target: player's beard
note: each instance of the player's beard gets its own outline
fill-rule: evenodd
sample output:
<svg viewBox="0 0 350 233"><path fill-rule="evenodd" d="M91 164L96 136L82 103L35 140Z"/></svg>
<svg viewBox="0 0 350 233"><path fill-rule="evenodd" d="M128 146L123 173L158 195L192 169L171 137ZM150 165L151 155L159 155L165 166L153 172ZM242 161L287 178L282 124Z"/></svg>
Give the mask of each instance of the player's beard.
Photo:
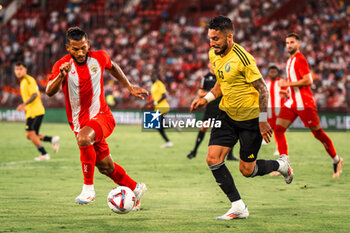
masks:
<svg viewBox="0 0 350 233"><path fill-rule="evenodd" d="M228 46L227 42L219 52L215 52L216 55L219 55L224 54L228 47Z"/></svg>
<svg viewBox="0 0 350 233"><path fill-rule="evenodd" d="M71 56L75 62L79 65L82 65L86 63L87 61L88 53L87 53L83 62L79 62L71 53Z"/></svg>
<svg viewBox="0 0 350 233"><path fill-rule="evenodd" d="M287 52L291 55L294 55L296 53L297 49L298 48L294 48L291 50Z"/></svg>

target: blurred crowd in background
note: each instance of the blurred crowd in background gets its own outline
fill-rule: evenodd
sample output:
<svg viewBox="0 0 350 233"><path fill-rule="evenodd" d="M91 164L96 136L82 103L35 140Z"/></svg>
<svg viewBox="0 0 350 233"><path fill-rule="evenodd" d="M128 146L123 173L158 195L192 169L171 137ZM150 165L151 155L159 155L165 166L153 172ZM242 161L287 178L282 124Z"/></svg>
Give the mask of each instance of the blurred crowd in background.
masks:
<svg viewBox="0 0 350 233"><path fill-rule="evenodd" d="M64 39L67 28L71 26L79 26L88 32L92 50L105 49L112 59L119 64L132 83L149 88L151 84L150 76L155 74L167 85L169 105L173 108L188 108L195 97L200 84L201 77L207 73L209 43L207 35L207 23L214 15L228 15L235 24L235 40L254 56L262 74L267 80L267 68L273 64L280 68L280 77L285 78L285 64L288 58L288 54L285 49L285 36L290 32L297 32L302 38L301 52L307 57L314 80L312 88L319 109L348 109L350 105L350 6L339 0L328 0L324 1L310 0L306 1L272 0L257 1L247 0L186 1L164 0L73 0L67 1L35 0L23 2L18 11L8 21L4 23L4 6L0 13L0 107L13 107L20 103L19 84L13 73L13 67L16 61L21 60L27 64L29 74L36 78L41 91L45 90L48 75L55 61L66 54ZM110 107L120 109L139 109L144 103L132 97L126 89L105 72L104 77L105 91ZM42 99L46 107L64 107L64 95L60 93L51 98L43 94Z"/></svg>

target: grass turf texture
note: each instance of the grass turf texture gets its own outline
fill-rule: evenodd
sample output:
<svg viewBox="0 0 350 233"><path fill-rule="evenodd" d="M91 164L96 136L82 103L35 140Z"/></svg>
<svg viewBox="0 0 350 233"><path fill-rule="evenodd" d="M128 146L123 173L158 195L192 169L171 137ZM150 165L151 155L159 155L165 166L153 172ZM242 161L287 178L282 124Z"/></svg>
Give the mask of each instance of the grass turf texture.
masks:
<svg viewBox="0 0 350 233"><path fill-rule="evenodd" d="M252 178L245 178L239 173L238 162L226 161L244 201L248 206L251 215L245 220L219 221L214 218L223 214L230 208L230 203L217 185L205 161L209 136L207 132L196 158L189 160L185 157L194 145L197 132L169 132L169 137L175 143L173 148L162 149L158 148L163 142L158 132L141 132L141 126L118 126L108 139L111 153L115 161L124 167L131 177L147 184L148 190L142 201L142 211L129 213L125 215L118 215L110 211L106 203L107 194L115 185L110 179L95 171L95 179L96 201L86 207L74 204L75 197L80 193L82 185L82 176L78 149L74 137L67 124L43 124L41 130L43 135L57 135L61 137L59 153L54 155L50 144L44 144L52 159L46 162L36 162L32 159L39 154L34 146L25 138L24 123L2 123L0 125L0 200L0 232L236 232L349 232L350 202L350 169L348 165L350 159L349 132L329 132L339 155L344 158L343 174L336 181L332 177L332 164L322 145L308 132L287 132L291 160L295 175L293 183L289 185L285 184L283 178L267 176ZM271 143L261 148L258 158L277 159L272 155L276 146ZM233 152L238 156L239 144Z"/></svg>

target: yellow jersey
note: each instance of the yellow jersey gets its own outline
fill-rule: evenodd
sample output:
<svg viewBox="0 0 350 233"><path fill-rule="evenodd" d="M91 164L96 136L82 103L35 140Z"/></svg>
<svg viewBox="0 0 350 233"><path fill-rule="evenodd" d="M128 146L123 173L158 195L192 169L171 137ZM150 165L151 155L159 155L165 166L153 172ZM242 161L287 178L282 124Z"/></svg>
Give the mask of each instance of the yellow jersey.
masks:
<svg viewBox="0 0 350 233"><path fill-rule="evenodd" d="M163 100L159 102L158 101L161 99L162 95L166 93L166 89L164 84L159 80L158 80L152 85L151 90L152 100L158 102L156 105L155 106L155 111L159 110L162 114L169 112L170 108L168 103L166 99L163 99Z"/></svg>
<svg viewBox="0 0 350 233"><path fill-rule="evenodd" d="M38 95L33 102L30 103L25 106L25 118L34 118L37 116L45 114L45 110L43 105L41 101L40 94L37 84L34 78L28 75L27 75L21 80L20 85L20 90L23 102L24 102L28 101L31 95L37 93Z"/></svg>
<svg viewBox="0 0 350 233"><path fill-rule="evenodd" d="M222 99L219 105L219 108L227 113L230 118L237 121L243 121L253 119L259 117L259 94L252 84L255 81L263 77L262 76L256 64L254 57L238 44L234 43L230 52L223 57L216 55L212 48L209 52L209 58L213 66L217 80L223 95Z"/></svg>

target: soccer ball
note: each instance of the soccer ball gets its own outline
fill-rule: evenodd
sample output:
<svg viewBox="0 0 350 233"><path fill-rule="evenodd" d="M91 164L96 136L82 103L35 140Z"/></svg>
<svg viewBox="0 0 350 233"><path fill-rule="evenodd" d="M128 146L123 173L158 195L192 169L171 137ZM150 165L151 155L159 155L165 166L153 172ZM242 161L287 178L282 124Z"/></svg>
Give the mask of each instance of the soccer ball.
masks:
<svg viewBox="0 0 350 233"><path fill-rule="evenodd" d="M114 212L120 214L125 214L132 210L136 202L136 200L134 192L129 188L125 186L119 186L119 187L112 189L108 195L107 199L107 203L110 209Z"/></svg>

